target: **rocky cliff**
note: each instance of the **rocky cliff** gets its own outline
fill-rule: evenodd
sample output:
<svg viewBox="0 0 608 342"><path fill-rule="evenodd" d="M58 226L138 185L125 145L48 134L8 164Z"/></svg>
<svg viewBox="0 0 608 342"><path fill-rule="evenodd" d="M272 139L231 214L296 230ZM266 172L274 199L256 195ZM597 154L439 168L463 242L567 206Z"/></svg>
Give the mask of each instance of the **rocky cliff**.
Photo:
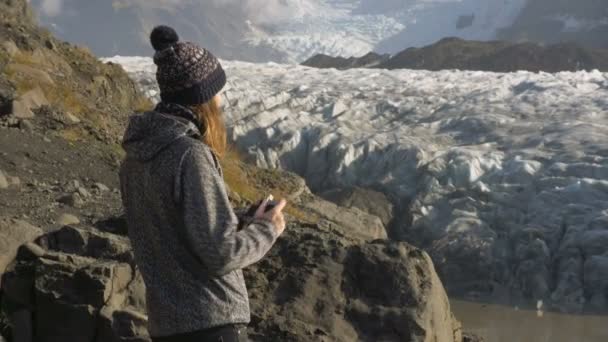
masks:
<svg viewBox="0 0 608 342"><path fill-rule="evenodd" d="M72 342L95 341L149 341L146 330L145 287L134 263L123 218L118 187L117 166L121 153L117 146L127 114L150 106L120 66L100 62L86 50L57 40L47 32L36 27L30 16L26 1L2 0L0 4L0 230L0 261L2 312L0 316L0 337L12 341ZM374 215L375 211L341 207L313 195L300 177L286 172L265 170L242 162L234 151L223 162L231 200L237 208L245 207L267 192L290 199L287 231L264 261L246 270L253 314L250 332L253 341L435 341L458 342L462 340L460 324L452 315L446 294L428 254L405 243L388 241L384 220Z"/></svg>

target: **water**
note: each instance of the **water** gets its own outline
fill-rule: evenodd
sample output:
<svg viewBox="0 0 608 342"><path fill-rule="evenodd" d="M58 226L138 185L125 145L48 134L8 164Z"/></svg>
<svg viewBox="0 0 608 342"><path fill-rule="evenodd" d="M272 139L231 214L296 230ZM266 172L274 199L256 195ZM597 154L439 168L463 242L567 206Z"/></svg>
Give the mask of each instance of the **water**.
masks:
<svg viewBox="0 0 608 342"><path fill-rule="evenodd" d="M466 331L474 333L484 338L486 342L608 342L608 316L570 315L546 312L542 313L530 310L519 310L512 307L466 302L454 300L451 303L453 312L462 323Z"/></svg>

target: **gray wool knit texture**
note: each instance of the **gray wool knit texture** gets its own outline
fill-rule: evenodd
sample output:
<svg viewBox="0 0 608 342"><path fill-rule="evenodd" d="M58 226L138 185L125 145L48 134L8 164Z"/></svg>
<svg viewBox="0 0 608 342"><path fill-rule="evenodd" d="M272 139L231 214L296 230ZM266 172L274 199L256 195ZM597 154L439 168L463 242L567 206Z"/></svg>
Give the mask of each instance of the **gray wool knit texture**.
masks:
<svg viewBox="0 0 608 342"><path fill-rule="evenodd" d="M137 264L143 276L146 287L149 332L152 337L162 337L201 330L223 325L249 323L250 319L249 300L242 269L260 260L271 248L278 236L272 222L257 220L237 232L238 220L228 199L220 165L209 147L196 138L199 132L195 125L182 118L157 112L131 116L123 143L127 155L121 166L120 177L123 204L125 209L129 234Z"/></svg>

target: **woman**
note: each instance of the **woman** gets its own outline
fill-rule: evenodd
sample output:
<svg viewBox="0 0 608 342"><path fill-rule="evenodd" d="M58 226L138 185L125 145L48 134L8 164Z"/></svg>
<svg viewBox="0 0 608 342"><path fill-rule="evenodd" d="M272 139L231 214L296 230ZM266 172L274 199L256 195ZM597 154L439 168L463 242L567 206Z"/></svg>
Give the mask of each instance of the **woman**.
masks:
<svg viewBox="0 0 608 342"><path fill-rule="evenodd" d="M218 60L208 51L188 42L181 42L173 29L160 25L151 33L151 42L156 51L154 58L162 102L151 112L131 117L123 143L127 154L120 171L122 195L136 262L143 276L147 289L148 328L153 341L246 341L246 325L250 320L248 295L241 269L259 261L269 250L285 228L282 210L287 203L283 200L271 210L265 213L266 201L262 202L249 225L237 231L238 221L228 200L219 161L226 147L226 133L221 114L218 93L226 83L226 76Z"/></svg>

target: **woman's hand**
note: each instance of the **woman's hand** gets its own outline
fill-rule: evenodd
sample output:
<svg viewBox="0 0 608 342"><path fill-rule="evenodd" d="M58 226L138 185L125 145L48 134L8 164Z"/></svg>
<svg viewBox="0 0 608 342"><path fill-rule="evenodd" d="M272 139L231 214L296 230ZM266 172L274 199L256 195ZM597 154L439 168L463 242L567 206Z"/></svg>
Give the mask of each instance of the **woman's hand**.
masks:
<svg viewBox="0 0 608 342"><path fill-rule="evenodd" d="M266 220L272 222L277 232L280 236L284 231L286 227L284 216L282 212L287 203L287 201L283 199L273 208L267 212L265 211L268 203L268 199L265 199L258 208L255 213L254 219L261 219Z"/></svg>

